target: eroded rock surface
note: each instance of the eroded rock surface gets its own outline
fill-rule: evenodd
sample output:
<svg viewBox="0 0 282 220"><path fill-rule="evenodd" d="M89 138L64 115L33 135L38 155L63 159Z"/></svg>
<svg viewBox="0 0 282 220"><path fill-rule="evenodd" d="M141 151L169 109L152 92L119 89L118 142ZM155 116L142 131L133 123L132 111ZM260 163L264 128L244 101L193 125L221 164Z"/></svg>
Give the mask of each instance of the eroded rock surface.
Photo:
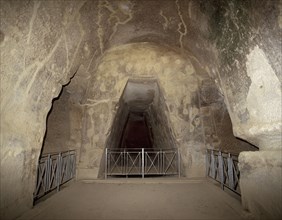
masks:
<svg viewBox="0 0 282 220"><path fill-rule="evenodd" d="M217 149L221 148L236 151L255 149L249 145L232 138L226 139L226 133L231 136L231 129L227 122L230 115L234 134L239 137L255 145L261 150L274 151L281 155L281 56L281 2L273 0L231 1L219 0L151 1L10 1L1 0L1 15L0 38L1 61L1 218L14 218L31 206L36 174L36 166L40 153L46 128L46 119L54 98L58 96L64 84L70 83L64 87L60 106L67 106L65 125L64 137L69 145L67 148L78 149L79 167L89 176L89 168L95 170L90 174L94 178L98 173L98 169L105 142L117 110L117 104L126 83L130 77L151 76L156 77L162 90L166 107L165 114L169 120L176 143L180 147L187 176L202 175L204 168L204 152L208 144ZM59 150L66 149L58 137ZM49 143L50 150L54 147L56 139ZM254 204L255 198L242 197ZM256 213L257 207L250 205L250 210ZM281 157L276 157L272 159L279 164ZM258 178L254 175L251 181L255 182ZM248 164L248 158L241 163ZM272 190L278 190L276 184Z"/></svg>

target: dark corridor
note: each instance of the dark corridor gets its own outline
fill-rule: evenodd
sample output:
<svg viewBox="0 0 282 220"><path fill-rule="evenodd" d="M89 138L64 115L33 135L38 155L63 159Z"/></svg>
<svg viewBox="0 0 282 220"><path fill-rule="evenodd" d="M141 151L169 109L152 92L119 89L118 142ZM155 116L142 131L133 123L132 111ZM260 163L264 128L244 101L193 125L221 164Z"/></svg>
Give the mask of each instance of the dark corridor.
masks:
<svg viewBox="0 0 282 220"><path fill-rule="evenodd" d="M129 113L127 121L123 129L123 134L121 138L120 144L119 148L153 148L153 140L152 133L150 129L148 124L147 119L144 113Z"/></svg>

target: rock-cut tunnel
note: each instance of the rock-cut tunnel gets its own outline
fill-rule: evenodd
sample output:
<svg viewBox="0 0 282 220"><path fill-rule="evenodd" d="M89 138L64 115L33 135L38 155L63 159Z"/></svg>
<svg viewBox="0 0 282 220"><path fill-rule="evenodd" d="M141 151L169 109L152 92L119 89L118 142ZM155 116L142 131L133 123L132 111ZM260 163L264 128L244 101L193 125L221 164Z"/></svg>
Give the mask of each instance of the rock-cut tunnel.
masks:
<svg viewBox="0 0 282 220"><path fill-rule="evenodd" d="M125 87L119 100L117 112L114 118L109 137L107 139L106 144L107 152L113 149L122 152L122 151L131 152L131 154L127 153L130 158L120 158L119 156L124 157L124 155L116 154L113 162L120 162L125 159L124 163L129 163L131 158L133 163L124 169L129 169L133 166L140 166L141 158L137 152L141 152L142 148L147 152L145 153L151 152L150 159L155 167L161 165L158 156L156 152L163 151L167 149L177 149L174 138L170 128L169 119L165 113L166 107L165 101L157 80L151 77L141 78L129 79L125 86ZM100 175L105 172L105 162L103 157L100 167ZM155 174L161 174L160 170L155 170ZM106 158L111 160L111 154ZM123 174L128 176L128 172ZM134 174L133 172L129 172L129 174Z"/></svg>
<svg viewBox="0 0 282 220"><path fill-rule="evenodd" d="M168 129L164 129L156 133L157 128L152 125L161 124L168 126L166 123L167 119L153 118L154 116L153 111L158 112L156 109L162 110L159 94L160 94L159 88L156 80L141 79L137 80L129 80L126 85L121 97L118 106L122 109L118 109L112 128L113 130L108 142L108 148L145 148L149 149L154 147L159 148L157 140L160 139L160 133L163 133L164 138L172 136L168 132L167 134ZM158 113L162 116L165 114ZM155 141L154 136L158 139ZM161 122L156 120L163 120ZM117 135L117 137L113 136Z"/></svg>
<svg viewBox="0 0 282 220"><path fill-rule="evenodd" d="M163 109L164 105L161 101L159 87L157 81L153 79L138 79L132 80L131 78L127 83L121 97L118 106L122 109L118 109L112 128L113 130L108 142L108 148L148 148L146 149L155 148L160 148L160 139L167 138L171 139L172 134L167 131L169 131L166 118L159 118L164 116ZM158 117L154 118L155 114L152 112L158 112ZM156 127L158 124L163 125L162 127ZM164 137L160 136L161 132ZM118 135L117 138L113 136ZM163 146L164 148L169 146Z"/></svg>
<svg viewBox="0 0 282 220"><path fill-rule="evenodd" d="M117 163L124 163L127 153L120 154L123 160L117 161L118 156L107 157L106 149L112 152L116 149L150 149L151 156L145 157L143 152L140 161L141 165L157 160L153 154L165 156L166 151L174 149L180 159L171 165L177 168L180 182L198 178L206 180L207 162L207 152L219 151L238 156L236 164L241 196L240 206L259 219L271 219L280 218L282 209L281 98L282 65L281 40L282 21L281 16L281 0L226 1L222 0L147 0L109 1L105 0L65 1L15 1L1 0L0 46L1 56L1 157L1 219L14 219L31 209L36 191L38 177L44 176L45 168L40 162L42 158L54 159L46 166L46 170L60 170L59 174L50 173L51 182L43 178L50 186L65 175L66 158L73 158L68 163L75 172L67 174L77 182L104 179L110 157ZM186 218L186 210L197 210L187 205L185 190L195 189L191 185L183 186L171 184L171 188L184 190L177 194L180 206L175 218ZM143 195L142 191L128 189L128 195ZM55 156L60 155L61 166L54 167ZM97 186L98 193L107 191L106 184ZM165 207L152 196L150 200L156 206ZM158 213L152 211L154 218L161 218ZM167 206L165 217L171 217ZM132 168L139 153L130 163ZM126 178L112 178L119 181L126 181ZM99 213L105 213L102 207ZM90 193L84 192L85 198ZM146 167L141 173L146 173Z"/></svg>

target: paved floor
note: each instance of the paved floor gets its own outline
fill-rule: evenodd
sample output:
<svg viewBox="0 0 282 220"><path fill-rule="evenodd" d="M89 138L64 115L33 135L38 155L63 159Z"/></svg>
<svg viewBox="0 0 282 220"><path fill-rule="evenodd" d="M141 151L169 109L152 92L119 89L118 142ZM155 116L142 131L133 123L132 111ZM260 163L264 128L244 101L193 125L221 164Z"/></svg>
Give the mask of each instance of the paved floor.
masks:
<svg viewBox="0 0 282 220"><path fill-rule="evenodd" d="M142 181L143 180L125 180L113 180L74 182L70 184L62 190L36 205L34 208L23 215L18 219L125 219L216 219L252 219L248 213L243 211L239 200L231 196L210 181L202 180L162 180L158 179Z"/></svg>

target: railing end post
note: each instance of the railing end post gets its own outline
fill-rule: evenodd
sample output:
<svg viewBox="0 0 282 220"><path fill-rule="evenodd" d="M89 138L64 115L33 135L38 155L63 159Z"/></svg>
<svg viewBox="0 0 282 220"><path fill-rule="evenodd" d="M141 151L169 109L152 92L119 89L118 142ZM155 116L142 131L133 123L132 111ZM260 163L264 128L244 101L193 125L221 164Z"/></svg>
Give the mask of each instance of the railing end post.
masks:
<svg viewBox="0 0 282 220"><path fill-rule="evenodd" d="M144 178L144 171L145 173L144 168L144 148L142 148L142 178Z"/></svg>
<svg viewBox="0 0 282 220"><path fill-rule="evenodd" d="M180 152L179 148L177 148L178 160L178 176L180 179L181 175L181 160L180 162L181 158L180 156Z"/></svg>
<svg viewBox="0 0 282 220"><path fill-rule="evenodd" d="M107 167L108 161L107 163L108 153L108 148L105 148L105 179L107 179Z"/></svg>

